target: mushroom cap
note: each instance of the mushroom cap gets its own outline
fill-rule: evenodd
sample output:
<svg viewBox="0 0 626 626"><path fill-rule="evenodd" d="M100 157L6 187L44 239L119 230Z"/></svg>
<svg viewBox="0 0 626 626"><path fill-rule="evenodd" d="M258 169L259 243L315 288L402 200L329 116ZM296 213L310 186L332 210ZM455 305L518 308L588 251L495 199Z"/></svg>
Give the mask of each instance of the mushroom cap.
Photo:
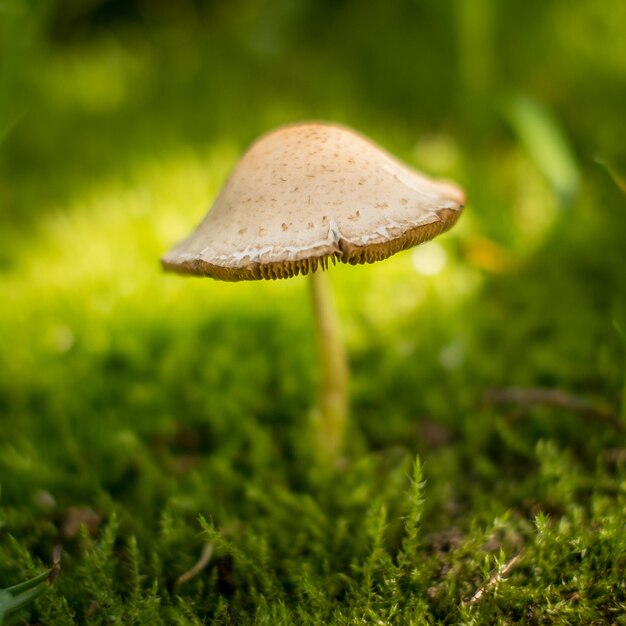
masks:
<svg viewBox="0 0 626 626"><path fill-rule="evenodd" d="M281 128L264 136L251 146L234 169L210 210L195 231L162 258L164 269L231 281L285 278L327 268L329 260L353 264L371 263L428 240L453 227L464 205L464 192L452 183L433 180L411 169L362 136L347 128L325 123L304 123Z"/></svg>

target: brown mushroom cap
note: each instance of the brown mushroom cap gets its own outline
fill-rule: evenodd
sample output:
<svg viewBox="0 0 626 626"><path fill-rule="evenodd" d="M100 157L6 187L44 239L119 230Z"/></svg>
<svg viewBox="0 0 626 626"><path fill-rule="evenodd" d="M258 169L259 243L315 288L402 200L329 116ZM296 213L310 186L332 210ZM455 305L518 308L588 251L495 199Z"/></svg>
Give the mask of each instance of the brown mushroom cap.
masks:
<svg viewBox="0 0 626 626"><path fill-rule="evenodd" d="M464 201L463 191L451 183L431 180L411 169L357 133L339 126L320 123L306 123L279 129L262 137L244 154L208 213L193 234L171 250L162 260L164 269L232 281L285 278L327 267L329 259L352 264L371 263L428 240L452 227L460 215Z"/></svg>

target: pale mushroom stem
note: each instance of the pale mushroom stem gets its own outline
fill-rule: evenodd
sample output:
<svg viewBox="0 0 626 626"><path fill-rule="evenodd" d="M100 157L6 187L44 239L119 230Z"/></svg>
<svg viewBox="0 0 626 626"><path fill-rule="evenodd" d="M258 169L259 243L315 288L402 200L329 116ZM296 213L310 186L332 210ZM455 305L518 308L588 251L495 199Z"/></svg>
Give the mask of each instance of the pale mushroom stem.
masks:
<svg viewBox="0 0 626 626"><path fill-rule="evenodd" d="M316 431L320 451L332 462L337 462L343 450L348 408L348 367L345 349L334 304L332 290L325 272L320 269L311 274L310 282L312 295L318 348L320 359L320 388L316 419Z"/></svg>

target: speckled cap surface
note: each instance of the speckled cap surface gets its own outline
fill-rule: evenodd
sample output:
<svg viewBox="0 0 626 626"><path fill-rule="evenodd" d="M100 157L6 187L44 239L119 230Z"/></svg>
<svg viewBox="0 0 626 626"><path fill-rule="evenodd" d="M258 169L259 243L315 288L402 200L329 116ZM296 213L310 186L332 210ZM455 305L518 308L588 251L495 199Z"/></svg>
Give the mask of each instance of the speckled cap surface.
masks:
<svg viewBox="0 0 626 626"><path fill-rule="evenodd" d="M243 156L205 217L192 235L173 248L162 260L164 269L233 281L284 278L327 267L329 260L353 264L373 262L430 239L452 227L460 215L464 202L463 190L450 183L435 181L411 169L360 135L344 127L321 123L305 123L278 129L260 138Z"/></svg>

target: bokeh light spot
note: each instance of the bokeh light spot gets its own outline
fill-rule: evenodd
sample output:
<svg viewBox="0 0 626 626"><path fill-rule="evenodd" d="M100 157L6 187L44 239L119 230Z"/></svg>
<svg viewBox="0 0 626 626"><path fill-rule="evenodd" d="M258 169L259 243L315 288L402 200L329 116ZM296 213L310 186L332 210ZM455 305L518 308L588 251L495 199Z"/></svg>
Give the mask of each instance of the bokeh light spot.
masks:
<svg viewBox="0 0 626 626"><path fill-rule="evenodd" d="M439 244L434 242L417 248L412 252L412 264L415 270L420 274L426 276L433 276L439 274L444 268L447 262L447 254L444 248Z"/></svg>

